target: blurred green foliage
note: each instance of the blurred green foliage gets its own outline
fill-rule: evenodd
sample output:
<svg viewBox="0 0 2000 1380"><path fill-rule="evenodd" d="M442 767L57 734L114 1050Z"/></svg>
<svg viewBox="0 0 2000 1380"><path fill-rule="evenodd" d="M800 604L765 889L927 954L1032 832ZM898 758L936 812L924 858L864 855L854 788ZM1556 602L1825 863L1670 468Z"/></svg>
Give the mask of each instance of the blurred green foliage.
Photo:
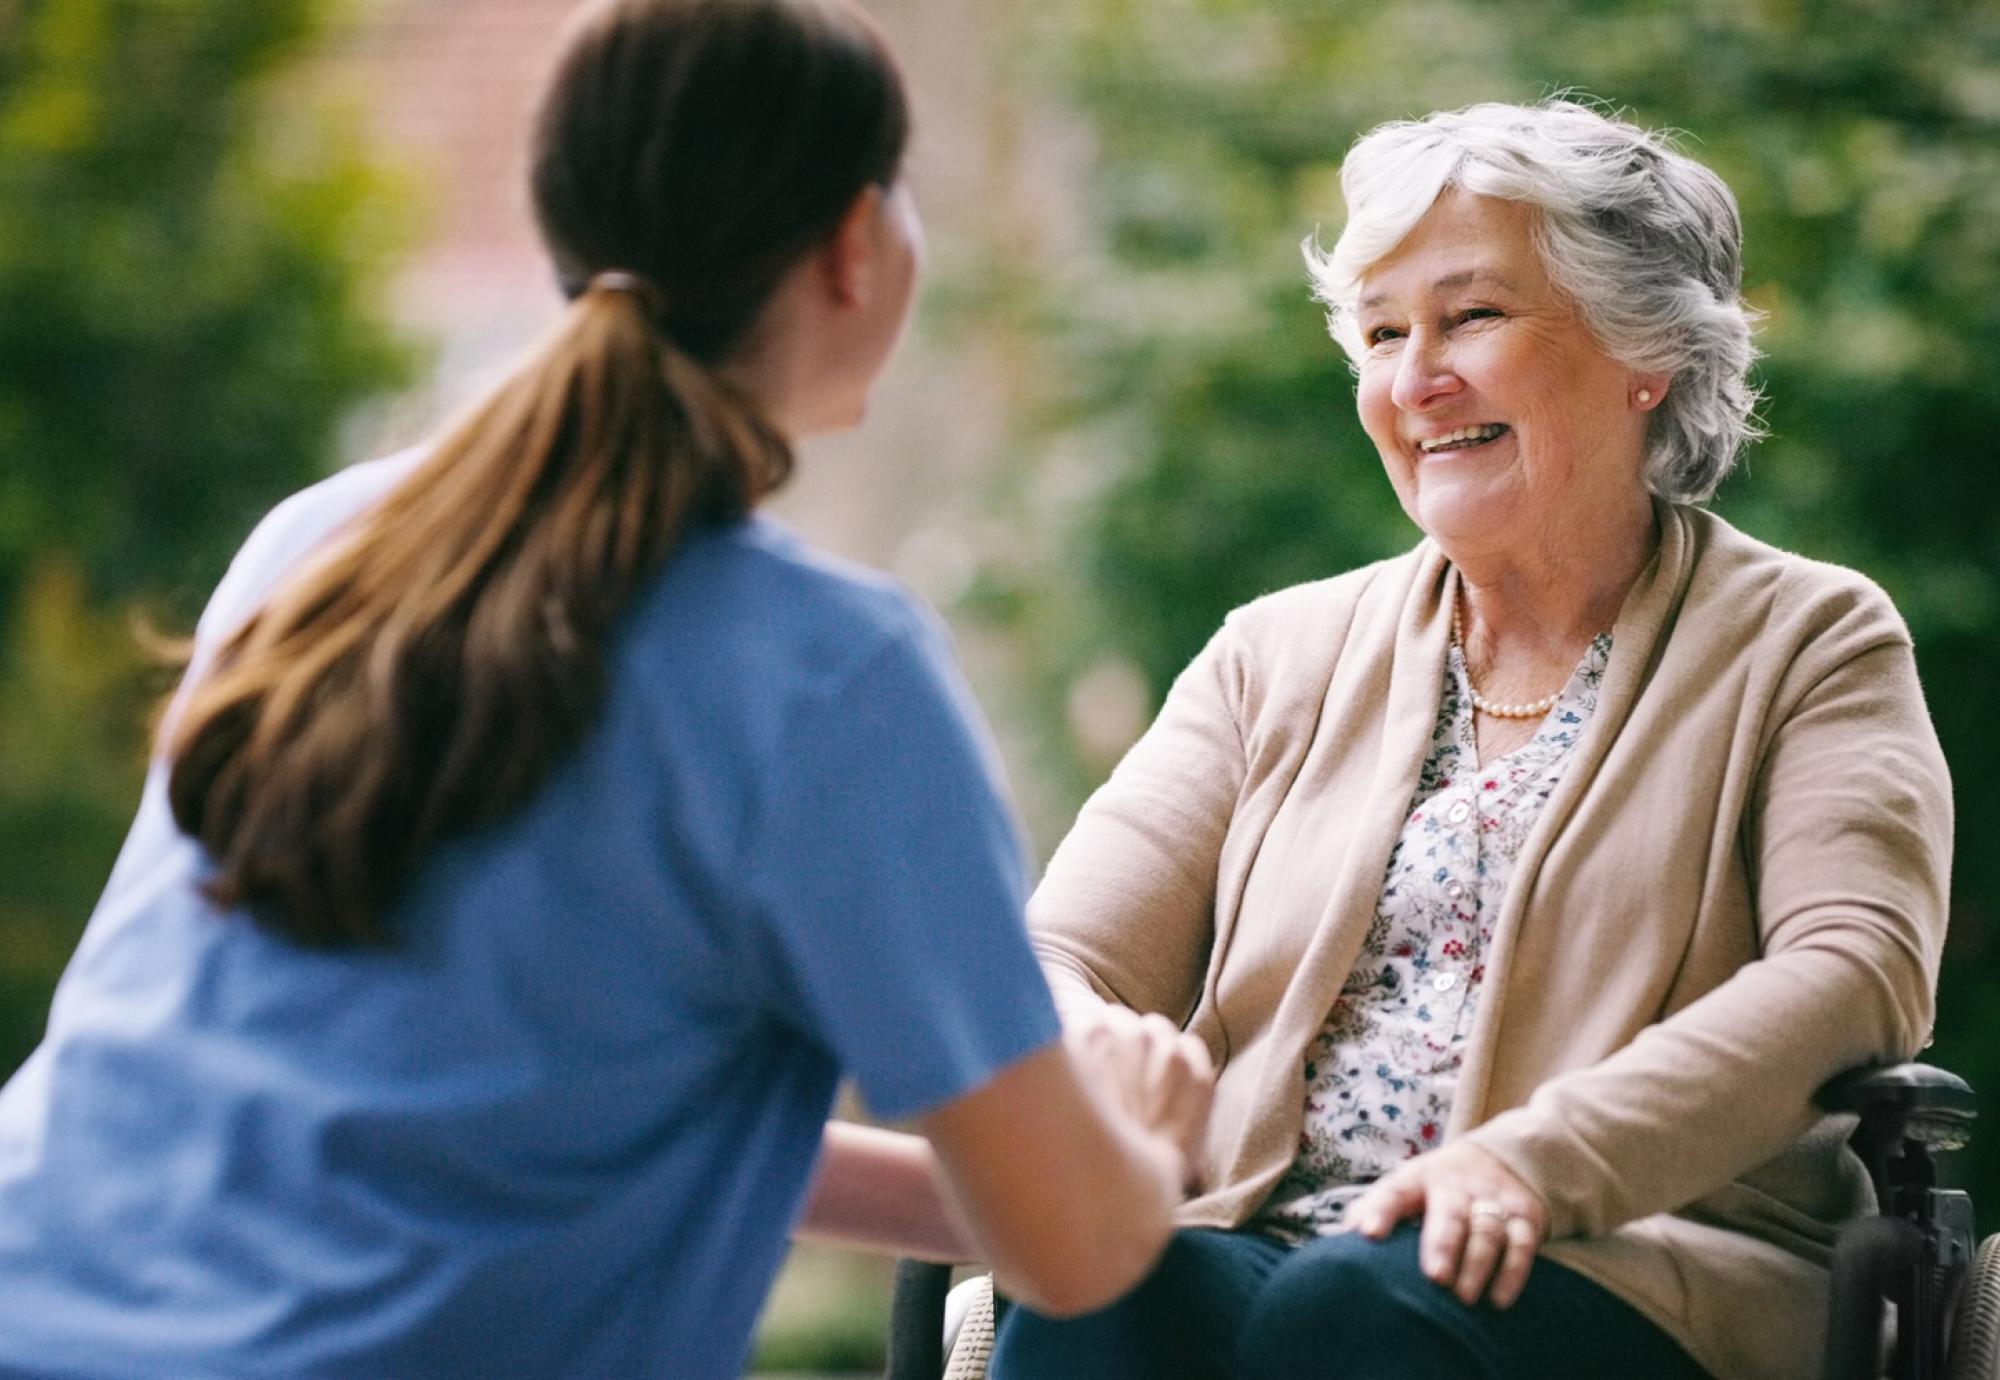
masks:
<svg viewBox="0 0 2000 1380"><path fill-rule="evenodd" d="M1062 734L1069 687L1107 653L1131 659L1156 697L1229 609L1258 593L1400 550L1414 539L1353 416L1350 374L1308 297L1298 240L1341 219L1334 174L1347 143L1375 122L1484 99L1524 100L1570 86L1627 104L1639 121L1689 130L1687 147L1730 180L1746 214L1749 294L1769 315L1762 372L1771 432L1716 505L1752 533L1877 576L1910 618L1934 712L1960 785L1960 865L1936 1056L2000 1098L2000 1039L1980 1018L2000 997L2000 880L1980 865L2000 826L2000 740L1982 731L2000 661L2000 513L1983 482L2000 428L2000 399L1976 375L2000 350L2000 13L1986 0L1085 0L1032 1L1010 11L1026 28L1016 73L1053 74L1055 99L1081 109L1091 143L1087 255L1052 267L1025 239L955 290L971 312L1001 311L1038 361L1022 482L1005 496L1026 536L979 581L977 606L1029 636L1048 734L1041 764L1072 805L1105 769ZM337 17L327 0L0 0L0 636L0 1071L24 1057L131 812L156 676L134 648L132 610L181 628L258 512L329 466L352 404L407 379L413 362L374 296L407 240L402 198L346 112L301 69ZM1974 1180L1990 1215L2000 1208L2000 1136L1984 1137ZM880 1324L822 1328L859 1361ZM826 1348L771 1334L767 1360Z"/></svg>
<svg viewBox="0 0 2000 1380"><path fill-rule="evenodd" d="M1266 590L1338 571L1404 548L1415 539L1353 414L1351 373L1309 298L1298 242L1342 221L1335 174L1347 145L1373 124L1485 99L1530 100L1567 88L1620 103L1642 124L1684 130L1683 146L1723 174L1740 199L1746 227L1748 296L1767 313L1760 373L1770 431L1715 504L1742 528L1780 545L1867 571L1888 589L1913 627L1926 690L1960 790L1955 904L1935 1056L2000 1102L2000 1031L1986 1017L2000 1002L2000 875L1983 864L2000 827L2000 739L1991 726L2000 661L2000 511L1991 482L2000 399L1982 373L2000 354L2000 7L1938 0L1732 0L1670 5L1634 0L1408 0L1082 0L1036 12L1028 51L1087 116L1094 253L1050 282L1026 256L996 265L996 280L1028 283L1013 303L1028 338L1050 341L1014 503L1026 533L1021 554L993 563L975 594L979 608L1032 637L1051 769L1066 772L1072 805L1108 765L1064 748L1065 693L1108 654L1130 659L1157 697L1232 607ZM1971 1175L1990 1215L2000 1213L2000 1134L1977 1145Z"/></svg>
<svg viewBox="0 0 2000 1380"><path fill-rule="evenodd" d="M0 1070L11 1069L40 1036L49 990L102 883L136 799L149 699L162 686L133 633L138 610L163 626L184 628L250 524L275 499L323 473L333 461L338 428L357 401L406 379L414 356L390 334L377 294L407 237L400 188L371 158L358 121L300 66L329 32L329 5L314 0L19 0L0 7L0 376L0 937Z"/></svg>

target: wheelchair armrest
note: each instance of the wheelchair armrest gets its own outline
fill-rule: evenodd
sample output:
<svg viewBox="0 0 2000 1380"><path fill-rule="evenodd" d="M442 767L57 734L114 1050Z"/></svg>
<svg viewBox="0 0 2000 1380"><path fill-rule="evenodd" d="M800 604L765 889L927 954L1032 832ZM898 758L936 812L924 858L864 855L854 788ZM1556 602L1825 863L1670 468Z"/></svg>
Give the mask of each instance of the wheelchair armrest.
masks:
<svg viewBox="0 0 2000 1380"><path fill-rule="evenodd" d="M1859 1117L1849 1144L1867 1168L1875 1189L1880 1216L1854 1220L1841 1229L1831 1264L1834 1288L1823 1374L1829 1380L1882 1376L1884 1304L1894 1304L1898 1336L1891 1374L1898 1377L1942 1376L1953 1319L1977 1243L1971 1200L1962 1190L1940 1188L1934 1152L1957 1149L1968 1143L1976 1111L1973 1092L1964 1080L1942 1069L1914 1063L1849 1070L1822 1087L1816 1100L1823 1110Z"/></svg>
<svg viewBox="0 0 2000 1380"><path fill-rule="evenodd" d="M1971 1124L1976 1115L1976 1098L1967 1082L1948 1071L1915 1062L1896 1065L1857 1068L1837 1076L1821 1089L1816 1100L1825 1111L1861 1115L1865 1126L1878 1127L1886 1139L1912 1139L1939 1149L1960 1148L1969 1138Z"/></svg>

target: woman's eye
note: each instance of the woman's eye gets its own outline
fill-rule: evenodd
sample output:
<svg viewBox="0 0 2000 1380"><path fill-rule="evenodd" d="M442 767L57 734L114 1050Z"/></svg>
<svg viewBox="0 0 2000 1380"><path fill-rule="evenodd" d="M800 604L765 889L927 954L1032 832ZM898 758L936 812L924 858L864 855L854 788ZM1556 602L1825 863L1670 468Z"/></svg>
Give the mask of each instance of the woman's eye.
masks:
<svg viewBox="0 0 2000 1380"><path fill-rule="evenodd" d="M1402 337L1403 332L1398 328L1386 326L1376 326L1368 329L1364 334L1364 342L1371 348Z"/></svg>
<svg viewBox="0 0 2000 1380"><path fill-rule="evenodd" d="M1454 324L1480 320L1497 319L1503 314L1497 309L1486 307L1477 307L1462 311L1454 319Z"/></svg>

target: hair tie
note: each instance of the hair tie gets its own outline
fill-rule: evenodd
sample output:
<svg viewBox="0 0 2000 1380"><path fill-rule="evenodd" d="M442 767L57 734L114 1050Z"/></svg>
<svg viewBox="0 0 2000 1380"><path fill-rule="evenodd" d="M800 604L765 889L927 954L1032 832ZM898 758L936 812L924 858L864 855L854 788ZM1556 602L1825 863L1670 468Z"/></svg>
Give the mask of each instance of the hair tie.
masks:
<svg viewBox="0 0 2000 1380"><path fill-rule="evenodd" d="M628 294L635 298L656 322L665 316L665 297L653 283L641 275L631 271L614 269L601 271L593 275L586 284L585 292L602 291Z"/></svg>

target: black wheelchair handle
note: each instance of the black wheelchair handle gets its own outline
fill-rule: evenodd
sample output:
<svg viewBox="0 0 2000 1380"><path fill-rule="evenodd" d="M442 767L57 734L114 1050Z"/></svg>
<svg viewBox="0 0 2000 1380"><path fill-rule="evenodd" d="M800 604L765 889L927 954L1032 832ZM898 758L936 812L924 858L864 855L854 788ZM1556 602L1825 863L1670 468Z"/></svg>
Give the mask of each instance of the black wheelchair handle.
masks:
<svg viewBox="0 0 2000 1380"><path fill-rule="evenodd" d="M1915 1062L1853 1069L1834 1078L1821 1089L1816 1100L1823 1110L1834 1113L1864 1114L1872 1110L1897 1111L1933 1120L1970 1122L1976 1115L1976 1100L1973 1090L1963 1079L1943 1069Z"/></svg>

